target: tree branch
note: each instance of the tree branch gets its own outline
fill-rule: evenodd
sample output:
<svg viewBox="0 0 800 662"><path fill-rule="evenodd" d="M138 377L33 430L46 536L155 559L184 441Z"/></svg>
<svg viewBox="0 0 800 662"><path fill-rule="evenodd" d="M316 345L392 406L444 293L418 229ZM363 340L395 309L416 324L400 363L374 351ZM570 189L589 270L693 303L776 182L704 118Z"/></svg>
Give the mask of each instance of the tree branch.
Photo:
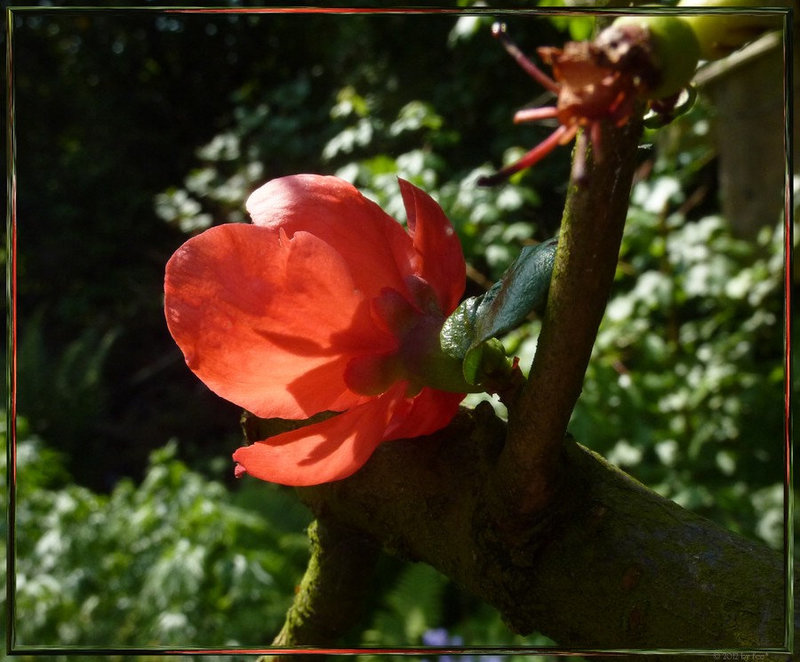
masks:
<svg viewBox="0 0 800 662"><path fill-rule="evenodd" d="M536 354L527 383L509 414L509 438L501 456L497 474L498 508L505 511L512 505L521 516L537 512L547 505L559 480L560 454L569 419L581 390L586 369L613 282L628 207L631 184L636 163L635 155L641 131L641 122L639 115L620 128L603 124L601 131L602 163L596 157L593 164L586 134L579 136L578 152L587 150L587 170L574 168L563 217L545 314Z"/></svg>
<svg viewBox="0 0 800 662"><path fill-rule="evenodd" d="M495 527L485 499L494 474L497 454L505 437L505 428L488 406L461 413L449 428L431 437L383 444L363 470L344 481L298 490L301 499L316 513L323 512L383 543L388 551L411 560L428 562L463 588L497 608L513 631L525 634L539 630L565 647L608 648L692 648L781 647L783 640L783 565L781 555L761 544L745 540L655 494L590 451L568 439L561 457L564 479L553 496L547 517L529 521L508 537Z"/></svg>
<svg viewBox="0 0 800 662"><path fill-rule="evenodd" d="M542 333L529 380L512 409L508 429L487 405L463 412L445 429L430 437L382 444L362 470L342 481L297 490L300 498L316 514L382 543L386 552L432 565L462 588L497 608L513 631L524 634L539 631L566 647L590 649L668 649L781 648L784 642L783 561L779 553L726 531L664 499L565 436L567 423L578 395L613 280L634 168L640 122L631 122L622 127L605 127L602 132L603 162L590 169L585 185L571 184ZM316 642L296 638L296 644Z"/></svg>
<svg viewBox="0 0 800 662"><path fill-rule="evenodd" d="M273 646L287 648L312 646L319 647L333 647L341 636L354 626L361 616L380 549L363 534L328 518L315 520L309 527L311 555L306 571L287 615L283 627L273 642ZM319 655L284 655L278 654L261 658L261 662L269 662L313 660L319 662Z"/></svg>

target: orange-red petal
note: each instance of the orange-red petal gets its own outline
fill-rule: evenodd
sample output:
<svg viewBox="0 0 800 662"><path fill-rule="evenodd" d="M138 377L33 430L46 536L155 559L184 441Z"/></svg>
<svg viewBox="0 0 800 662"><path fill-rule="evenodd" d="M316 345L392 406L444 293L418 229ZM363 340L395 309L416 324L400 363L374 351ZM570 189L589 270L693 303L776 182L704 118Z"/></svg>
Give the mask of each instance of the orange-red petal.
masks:
<svg viewBox="0 0 800 662"><path fill-rule="evenodd" d="M347 408L363 401L364 397L350 391L344 381L345 365L358 354L391 350L396 341L374 324L365 294L353 283L351 263L323 240L306 232L296 231L291 238L279 231L250 225L231 224L214 227L184 243L167 264L165 283L165 312L169 329L183 352L188 366L216 393L261 417L303 418L322 410Z"/></svg>
<svg viewBox="0 0 800 662"><path fill-rule="evenodd" d="M398 383L387 392L347 411L320 422L237 449L232 457L237 464L237 475L247 474L266 481L295 486L315 485L348 477L360 468L384 439L384 434L397 409L405 404L404 393L406 387L405 383Z"/></svg>
<svg viewBox="0 0 800 662"><path fill-rule="evenodd" d="M424 387L412 400L406 400L403 407L398 408L385 434L385 440L411 438L431 434L447 426L458 411L459 405L466 395L462 393L452 393Z"/></svg>
<svg viewBox="0 0 800 662"><path fill-rule="evenodd" d="M298 231L306 231L318 237L336 250L351 267L351 275L356 286L369 298L376 297L382 288L390 287L406 293L404 279L413 273L414 250L410 238L401 225L347 182L335 177L310 174L302 174L273 179L257 190L247 200L246 207L256 225L276 230L281 227L289 237Z"/></svg>
<svg viewBox="0 0 800 662"><path fill-rule="evenodd" d="M420 189L401 179L399 183L407 215L408 230L417 256L417 266L415 270L435 291L443 313L448 314L456 308L464 292L466 276L466 267L459 239L452 225L438 204L428 195Z"/></svg>

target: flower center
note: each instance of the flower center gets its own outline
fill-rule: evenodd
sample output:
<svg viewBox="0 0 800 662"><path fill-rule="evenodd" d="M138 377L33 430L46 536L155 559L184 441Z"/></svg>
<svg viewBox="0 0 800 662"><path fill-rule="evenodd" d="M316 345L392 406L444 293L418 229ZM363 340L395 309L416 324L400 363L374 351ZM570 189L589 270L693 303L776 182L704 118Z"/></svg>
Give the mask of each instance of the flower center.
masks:
<svg viewBox="0 0 800 662"><path fill-rule="evenodd" d="M397 348L390 353L357 357L348 364L344 380L350 389L360 394L373 396L385 392L394 382L409 381L409 397L425 387L454 392L468 392L476 388L465 381L460 361L445 354L440 347L439 335L446 317L439 305L435 292L427 282L416 276L408 276L406 283L412 302L395 289L385 288L372 303L373 316L377 324L393 334L397 341Z"/></svg>

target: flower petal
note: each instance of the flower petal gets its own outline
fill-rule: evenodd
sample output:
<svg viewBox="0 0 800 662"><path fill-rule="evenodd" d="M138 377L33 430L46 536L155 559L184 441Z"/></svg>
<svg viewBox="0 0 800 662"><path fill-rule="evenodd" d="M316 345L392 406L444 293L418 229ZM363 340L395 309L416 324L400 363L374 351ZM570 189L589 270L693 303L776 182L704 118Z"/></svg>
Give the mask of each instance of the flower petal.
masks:
<svg viewBox="0 0 800 662"><path fill-rule="evenodd" d="M466 276L466 267L459 239L452 225L438 204L426 193L401 178L399 182L408 220L408 227L419 262L417 271L436 291L442 311L447 315L456 308L464 292Z"/></svg>
<svg viewBox="0 0 800 662"><path fill-rule="evenodd" d="M238 463L236 470L238 476L244 472L262 480L293 486L309 486L342 479L354 473L365 463L384 438L384 433L397 408L404 403L405 383L399 383L386 393L348 411L317 423L239 448L233 454L234 461Z"/></svg>
<svg viewBox="0 0 800 662"><path fill-rule="evenodd" d="M411 401L405 400L405 407L396 410L392 420L384 435L386 440L410 438L431 434L448 425L457 412L460 403L465 397L465 393L452 393L430 388L424 388Z"/></svg>
<svg viewBox="0 0 800 662"><path fill-rule="evenodd" d="M415 254L409 237L401 225L347 182L336 177L306 174L275 178L256 191L247 199L246 207L256 225L275 229L282 228L289 237L301 229L320 238L336 250L351 267L351 275L358 288L369 298L376 297L383 287L391 287L405 293L404 279L413 273Z"/></svg>
<svg viewBox="0 0 800 662"><path fill-rule="evenodd" d="M165 313L170 331L183 352L188 366L215 393L262 417L303 418L322 410L347 408L363 401L363 397L349 391L344 381L345 366L353 357L366 352L388 352L396 344L391 335L375 326L365 295L354 286L349 267L338 252L319 238L299 231L290 239L277 230L241 224L216 226L187 241L167 263L165 282Z"/></svg>

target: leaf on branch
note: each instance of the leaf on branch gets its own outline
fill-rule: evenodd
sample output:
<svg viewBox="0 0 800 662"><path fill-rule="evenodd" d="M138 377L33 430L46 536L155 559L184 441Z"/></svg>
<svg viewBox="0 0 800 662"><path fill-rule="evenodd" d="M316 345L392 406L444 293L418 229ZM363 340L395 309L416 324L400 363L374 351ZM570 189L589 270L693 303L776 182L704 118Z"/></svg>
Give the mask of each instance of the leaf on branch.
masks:
<svg viewBox="0 0 800 662"><path fill-rule="evenodd" d="M542 313L546 303L554 262L557 240L553 238L535 246L525 247L519 256L500 279L483 295L469 298L462 302L444 323L440 336L440 344L445 353L463 361L465 378L473 383L478 379L484 362L490 360L497 353L499 344L491 340L513 329L525 320L530 312Z"/></svg>

